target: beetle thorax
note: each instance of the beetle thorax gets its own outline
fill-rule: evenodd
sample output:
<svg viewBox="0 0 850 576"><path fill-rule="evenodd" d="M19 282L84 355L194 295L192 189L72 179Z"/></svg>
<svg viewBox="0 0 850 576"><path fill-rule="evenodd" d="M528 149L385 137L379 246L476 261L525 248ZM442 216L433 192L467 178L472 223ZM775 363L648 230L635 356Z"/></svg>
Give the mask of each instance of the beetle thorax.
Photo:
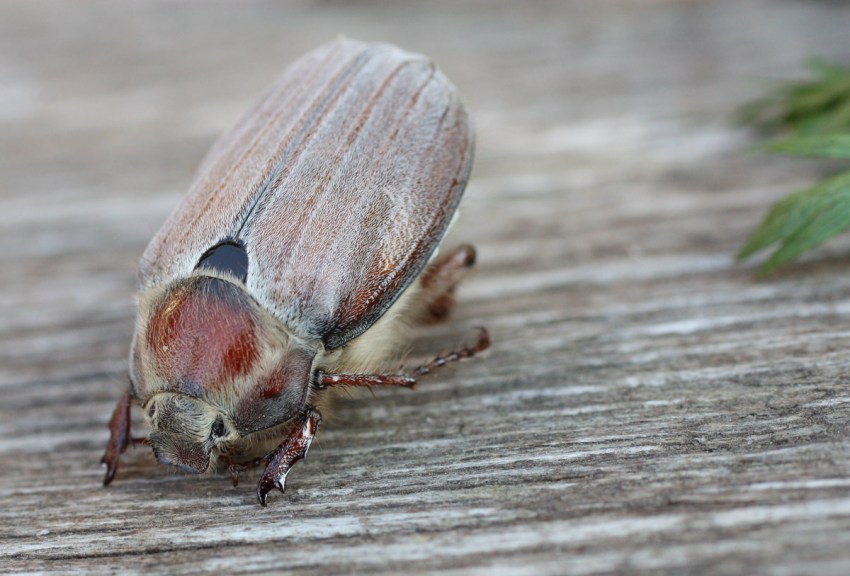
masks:
<svg viewBox="0 0 850 576"><path fill-rule="evenodd" d="M205 471L214 466L217 454L261 431L283 424L302 409L309 393L314 351L293 338L247 294L241 284L219 277L197 274L161 290L153 290L142 294L131 362L131 378L135 395L144 408L151 427L151 442L159 460L195 472Z"/></svg>

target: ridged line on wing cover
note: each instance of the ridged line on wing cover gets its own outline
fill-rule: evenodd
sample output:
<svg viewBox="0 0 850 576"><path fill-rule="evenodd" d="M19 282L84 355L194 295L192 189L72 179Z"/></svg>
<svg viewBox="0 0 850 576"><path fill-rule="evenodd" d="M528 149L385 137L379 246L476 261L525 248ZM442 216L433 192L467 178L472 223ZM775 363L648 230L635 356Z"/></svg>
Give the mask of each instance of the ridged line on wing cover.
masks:
<svg viewBox="0 0 850 576"><path fill-rule="evenodd" d="M367 64L370 49L366 48L357 55L343 73L337 76L328 94L311 111L309 116L302 124L300 129L291 140L287 142L283 152L276 161L274 166L253 197L244 213L240 214L239 227L235 235L238 239L254 213L260 205L270 201L266 194L270 188L275 188L274 184L279 184L282 178L284 166L289 163L294 163L304 149L303 142L308 141L315 131L321 120L331 107L330 105L340 98L350 84L357 71ZM296 147L300 149L294 154Z"/></svg>
<svg viewBox="0 0 850 576"><path fill-rule="evenodd" d="M433 241L435 237L439 238L445 231L450 219L445 214L454 210L461 197L454 192L463 180L461 172L469 166L468 162L461 161L452 179L452 186L445 197L455 199L450 205L441 205L434 213L425 229L428 234L416 241L414 249L408 252L405 260L397 264L394 270L379 286L366 296L359 293L353 297L354 305L350 307L340 306L340 310L350 310L349 318L336 318L336 323L344 328L340 331L332 332L326 335L324 342L332 350L362 333L384 313L424 267L427 263L428 257L436 250L438 243ZM450 100L439 122L429 149L433 149L439 138L446 115L457 103L451 94ZM369 310L373 303L388 291L396 295L382 304L379 309ZM425 161L433 161L431 155L423 153L418 165L418 173ZM406 263L418 259L420 263L416 270L407 270ZM464 134L465 143L464 152L468 147L468 137ZM387 222L394 222L394 218L389 218ZM377 264L373 259L372 268ZM442 220L443 226L437 226Z"/></svg>
<svg viewBox="0 0 850 576"><path fill-rule="evenodd" d="M192 190L200 188L206 183L212 190L205 194L206 202L202 205L182 204L171 216L187 217L187 212L191 220L177 226L170 221L162 228L171 232L168 242L159 242L156 254L146 260L151 263L161 261L163 251L171 244L184 245L196 230L199 220L217 209L213 205L221 202L222 198L227 199L237 185L233 180L240 171L246 160L257 153L257 149L268 137L269 133L279 128L280 118L291 113L291 104L300 100L309 94L306 90L295 91L289 74L285 74L253 110L242 118L233 131L225 136L220 148L218 142L202 164ZM316 71L309 80L295 85L309 86L328 63L333 61L338 51L329 51L312 70ZM229 236L235 236L235 231L244 221L245 207L238 211L234 221L225 231ZM264 110L271 113L271 118L254 131L247 130L256 127L258 112ZM225 157L234 150L240 150L235 159L224 164ZM237 146L239 139L249 136L249 143ZM252 197L248 196L243 202L246 207L251 203ZM331 79L330 85L340 77L344 70ZM291 136L281 144L286 145L291 140ZM281 86L286 86L287 91L281 91ZM191 190L186 199L192 199ZM285 98L283 105L278 98ZM211 241L221 240L216 238Z"/></svg>
<svg viewBox="0 0 850 576"><path fill-rule="evenodd" d="M349 133L347 139L347 145L340 146L337 150L337 157L344 156L362 133L363 127L367 125L372 113L388 85L397 77L400 70L412 64L415 61L408 60L403 62L390 73L375 96L360 113L357 125ZM322 230L325 242L325 248L334 254L340 236L345 236L346 230L356 229L348 225L355 220L363 220L364 209L359 204L352 207L339 227L334 230ZM421 93L433 78L433 72L417 89L400 115L393 130L383 145L374 156L377 160L384 157L381 153L392 145L392 140L398 135L399 129L407 120L408 113L418 100ZM326 196L333 193L343 167L341 164L336 164L340 167L326 178L316 201L320 204L326 201ZM369 221L384 222L386 215L394 208L391 204L380 214L374 214L378 219L364 218ZM322 216L307 211L308 222L307 227L311 229L311 224ZM370 176L374 176L380 167L380 160L373 163ZM291 266L298 263L293 261L297 255L290 254L286 265ZM324 273L320 272L311 282L315 284L324 277ZM364 196L357 200L361 203L372 200L368 196ZM377 203L373 203L373 209L378 210L382 207ZM331 266L336 262L328 260L325 267Z"/></svg>

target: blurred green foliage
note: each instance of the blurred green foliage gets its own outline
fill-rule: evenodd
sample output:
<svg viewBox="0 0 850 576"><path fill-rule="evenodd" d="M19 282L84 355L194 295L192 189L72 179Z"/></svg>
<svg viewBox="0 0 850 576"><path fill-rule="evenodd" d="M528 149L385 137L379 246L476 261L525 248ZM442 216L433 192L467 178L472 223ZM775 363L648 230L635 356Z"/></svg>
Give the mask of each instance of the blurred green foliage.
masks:
<svg viewBox="0 0 850 576"><path fill-rule="evenodd" d="M814 76L811 80L779 86L766 97L743 108L738 117L742 122L783 136L760 145L757 149L770 153L819 158L850 158L850 70L820 61L809 64ZM764 275L791 261L850 227L850 169L805 189L795 192L774 205L770 211L739 252L738 259L742 260L771 247L774 251L758 270Z"/></svg>

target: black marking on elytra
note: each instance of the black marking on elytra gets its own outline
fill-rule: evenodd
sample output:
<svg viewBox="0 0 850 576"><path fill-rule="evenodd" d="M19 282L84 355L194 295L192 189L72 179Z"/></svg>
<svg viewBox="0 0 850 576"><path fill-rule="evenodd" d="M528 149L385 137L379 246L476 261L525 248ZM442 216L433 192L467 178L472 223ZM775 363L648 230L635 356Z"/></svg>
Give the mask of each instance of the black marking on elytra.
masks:
<svg viewBox="0 0 850 576"><path fill-rule="evenodd" d="M248 255L244 245L240 241L226 240L207 250L198 262L196 269L213 270L223 273L227 273L234 276L244 283L246 282L248 270Z"/></svg>

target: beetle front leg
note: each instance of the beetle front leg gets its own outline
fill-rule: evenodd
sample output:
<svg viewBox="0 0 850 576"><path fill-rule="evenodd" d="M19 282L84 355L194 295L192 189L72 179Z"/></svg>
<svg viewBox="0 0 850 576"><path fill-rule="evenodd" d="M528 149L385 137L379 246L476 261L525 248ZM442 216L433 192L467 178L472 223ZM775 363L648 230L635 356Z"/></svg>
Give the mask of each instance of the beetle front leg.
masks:
<svg viewBox="0 0 850 576"><path fill-rule="evenodd" d="M103 482L104 487L109 485L115 477L121 456L133 440L130 435L130 428L131 422L130 415L131 401L129 389L120 398L114 410L108 425L110 436L105 453L100 462L106 466L106 472Z"/></svg>
<svg viewBox="0 0 850 576"><path fill-rule="evenodd" d="M227 467L227 469L231 476L231 481L234 488L238 486L241 472L255 467L262 463L267 463L268 457L266 456L258 457L246 462L236 462L230 458L227 454L220 454L219 458Z"/></svg>
<svg viewBox="0 0 850 576"><path fill-rule="evenodd" d="M305 457L321 421L321 415L317 410L310 408L298 419L288 437L269 455L264 472L258 483L257 492L259 502L262 506L266 506L266 496L274 487L284 493L285 480L294 463Z"/></svg>

